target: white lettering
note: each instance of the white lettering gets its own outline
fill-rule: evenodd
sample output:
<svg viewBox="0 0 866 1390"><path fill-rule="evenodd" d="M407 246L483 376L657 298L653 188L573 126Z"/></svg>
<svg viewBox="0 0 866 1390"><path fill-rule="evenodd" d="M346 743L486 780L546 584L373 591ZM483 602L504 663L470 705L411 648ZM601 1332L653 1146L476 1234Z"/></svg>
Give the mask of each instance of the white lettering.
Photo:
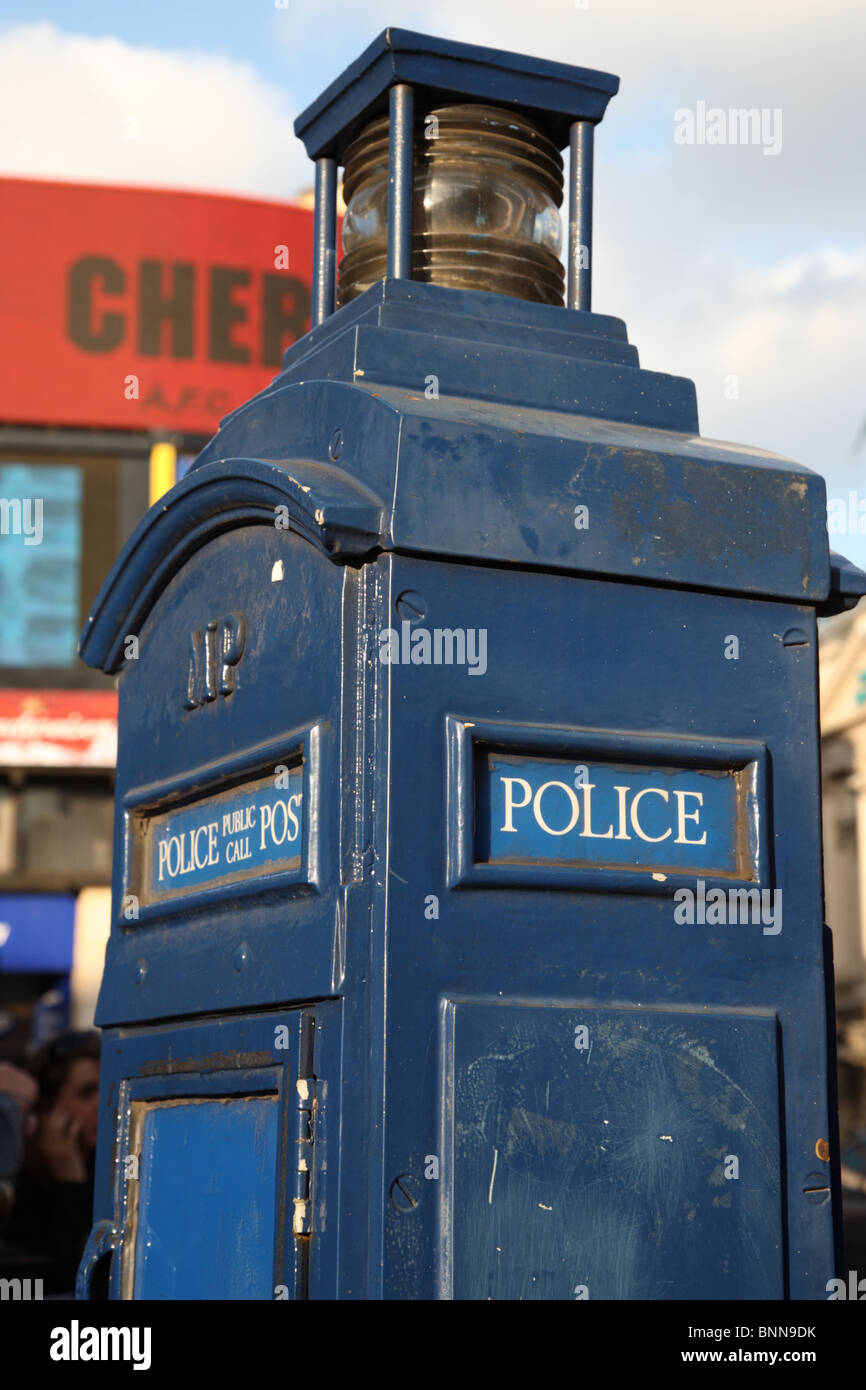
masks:
<svg viewBox="0 0 866 1390"><path fill-rule="evenodd" d="M641 827L638 818L638 808L641 801L646 795L653 794L659 795L666 802L670 799L667 790L649 787L642 790L633 798L630 814L631 824L638 836L645 841L654 843L665 840L672 832L670 825L664 833L658 836L651 836L645 833Z"/></svg>
<svg viewBox="0 0 866 1390"><path fill-rule="evenodd" d="M172 878L176 877L181 868L181 844L179 838L175 836L169 838L169 844L167 856L167 863L169 875ZM172 847L176 852L176 861L174 869L171 866L171 855Z"/></svg>
<svg viewBox="0 0 866 1390"><path fill-rule="evenodd" d="M195 867L199 870L204 869L207 865L207 858L199 859L199 835L207 835L208 830L207 826L202 826L195 830L193 848L193 856Z"/></svg>
<svg viewBox="0 0 866 1390"><path fill-rule="evenodd" d="M273 807L272 826L272 840L275 845L282 844L285 840L288 827L288 818L286 804L282 801L277 801ZM278 812L282 814L282 832L278 833L276 824Z"/></svg>
<svg viewBox="0 0 866 1390"><path fill-rule="evenodd" d="M614 833L612 824L606 832L598 833L594 832L591 827L591 794L594 789L594 784L587 783L583 785L584 805L584 828L582 832L582 837L593 838L612 838Z"/></svg>
<svg viewBox="0 0 866 1390"><path fill-rule="evenodd" d="M684 844L704 845L707 841L707 834L705 830L699 840L689 840L685 834L685 820L693 820L697 826L700 810L685 813L685 797L692 797L697 800L699 809L703 804L703 794L699 792L678 790L674 789L674 795L677 800L677 822L678 830L675 843Z"/></svg>
<svg viewBox="0 0 866 1390"><path fill-rule="evenodd" d="M532 792L529 782L521 778L500 777L505 789L505 824L500 828L504 832L515 833L515 828L513 821L513 811L527 806L531 800ZM515 785L519 785L525 790L525 799L521 802L515 803L512 789Z"/></svg>
<svg viewBox="0 0 866 1390"><path fill-rule="evenodd" d="M558 836L569 833L577 823L579 812L579 803L575 792L568 784L558 781L548 781L541 786L536 793L533 802L533 811L536 821L540 827L550 834ZM562 829L556 830L545 821L541 813L541 801L545 791L556 786L564 791L571 804L572 813L569 822Z"/></svg>
<svg viewBox="0 0 866 1390"><path fill-rule="evenodd" d="M631 838L626 829L626 816L627 808L626 799L630 790L630 786L618 786L613 789L617 792L618 802L619 825L617 834L615 838L619 840L630 840Z"/></svg>

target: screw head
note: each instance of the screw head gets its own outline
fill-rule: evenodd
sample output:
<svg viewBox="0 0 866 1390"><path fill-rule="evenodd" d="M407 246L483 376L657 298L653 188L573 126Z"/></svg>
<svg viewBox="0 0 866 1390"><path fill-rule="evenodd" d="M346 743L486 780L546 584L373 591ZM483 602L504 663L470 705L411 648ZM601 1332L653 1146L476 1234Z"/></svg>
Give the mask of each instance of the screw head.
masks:
<svg viewBox="0 0 866 1390"><path fill-rule="evenodd" d="M407 1213L417 1207L420 1201L420 1192L418 1184L413 1174L400 1174L393 1181L390 1188L390 1200L395 1209L402 1213Z"/></svg>
<svg viewBox="0 0 866 1390"><path fill-rule="evenodd" d="M336 462L340 456L343 444L343 431L338 427L333 430L329 443L329 456L332 461Z"/></svg>
<svg viewBox="0 0 866 1390"><path fill-rule="evenodd" d="M426 601L419 593L413 590L405 590L398 595L395 604L396 613L401 619L413 623L420 622L426 615Z"/></svg>
<svg viewBox="0 0 866 1390"><path fill-rule="evenodd" d="M807 1174L803 1184L803 1194L810 1205L822 1205L830 1199L830 1190L827 1173L813 1173Z"/></svg>

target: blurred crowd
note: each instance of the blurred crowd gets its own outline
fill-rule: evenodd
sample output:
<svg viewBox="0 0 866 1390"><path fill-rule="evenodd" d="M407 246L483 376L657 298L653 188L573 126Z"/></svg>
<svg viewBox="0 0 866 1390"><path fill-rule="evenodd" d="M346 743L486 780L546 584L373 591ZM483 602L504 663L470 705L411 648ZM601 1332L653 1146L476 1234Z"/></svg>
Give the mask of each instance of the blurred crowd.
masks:
<svg viewBox="0 0 866 1390"><path fill-rule="evenodd" d="M94 1169L97 1132L100 1053L100 1033L93 1031L67 1033L47 1043L21 1066L0 1061L0 1277L42 1279L43 1297L72 1297L76 1271L92 1221Z"/></svg>

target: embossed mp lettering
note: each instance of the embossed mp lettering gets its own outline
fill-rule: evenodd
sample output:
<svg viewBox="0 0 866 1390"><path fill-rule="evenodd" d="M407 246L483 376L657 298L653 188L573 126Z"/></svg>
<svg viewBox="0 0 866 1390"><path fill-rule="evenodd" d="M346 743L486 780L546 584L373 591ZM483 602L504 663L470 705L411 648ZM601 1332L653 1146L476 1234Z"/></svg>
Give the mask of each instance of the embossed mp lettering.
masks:
<svg viewBox="0 0 866 1390"><path fill-rule="evenodd" d="M216 700L218 696L229 697L235 689L235 671L244 653L246 638L246 622L242 613L231 613L220 620L210 620L203 629L197 629L190 632L189 649L189 660L185 708L191 710Z"/></svg>

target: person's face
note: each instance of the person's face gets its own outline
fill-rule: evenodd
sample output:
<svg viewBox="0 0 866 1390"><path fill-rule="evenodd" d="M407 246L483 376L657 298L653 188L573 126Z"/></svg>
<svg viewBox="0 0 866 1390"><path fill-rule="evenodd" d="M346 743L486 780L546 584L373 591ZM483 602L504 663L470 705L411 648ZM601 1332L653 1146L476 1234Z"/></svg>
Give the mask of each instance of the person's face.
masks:
<svg viewBox="0 0 866 1390"><path fill-rule="evenodd" d="M92 1058L80 1058L73 1062L63 1086L58 1096L58 1104L81 1124L81 1146L89 1150L95 1149L97 1140L99 1063Z"/></svg>

